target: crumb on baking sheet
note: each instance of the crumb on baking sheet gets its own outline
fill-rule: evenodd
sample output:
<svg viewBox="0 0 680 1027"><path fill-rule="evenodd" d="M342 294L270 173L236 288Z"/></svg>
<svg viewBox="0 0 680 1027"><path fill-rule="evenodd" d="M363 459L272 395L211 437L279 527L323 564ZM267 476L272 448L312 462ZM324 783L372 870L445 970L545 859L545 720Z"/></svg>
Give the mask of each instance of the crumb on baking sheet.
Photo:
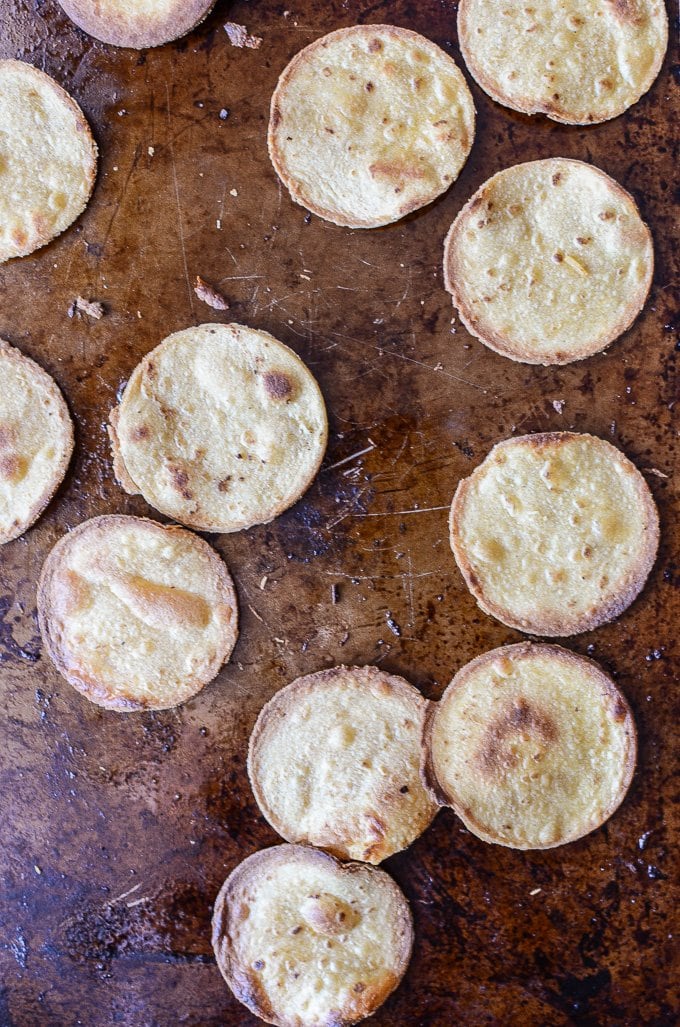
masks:
<svg viewBox="0 0 680 1027"><path fill-rule="evenodd" d="M194 287L194 292L199 299L214 309L219 310L225 310L229 309L229 304L225 297L201 278L201 276L196 276L196 283Z"/></svg>
<svg viewBox="0 0 680 1027"><path fill-rule="evenodd" d="M392 632L396 637L401 637L401 629L389 609L386 613L386 621L387 625Z"/></svg>
<svg viewBox="0 0 680 1027"><path fill-rule="evenodd" d="M251 36L243 25L232 22L227 22L224 26L225 30L232 45L241 48L259 49L262 42L262 37Z"/></svg>
<svg viewBox="0 0 680 1027"><path fill-rule="evenodd" d="M106 312L103 304L98 301L89 301L78 295L75 300L70 305L67 312L69 317L72 318L77 314L86 314L97 320L101 319Z"/></svg>

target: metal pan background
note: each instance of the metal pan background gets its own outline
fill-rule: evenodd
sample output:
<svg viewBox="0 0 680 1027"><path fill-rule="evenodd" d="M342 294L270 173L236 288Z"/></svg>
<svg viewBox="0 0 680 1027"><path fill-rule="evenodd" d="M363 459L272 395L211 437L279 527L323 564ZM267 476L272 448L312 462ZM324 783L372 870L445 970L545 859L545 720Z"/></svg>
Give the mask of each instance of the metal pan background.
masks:
<svg viewBox="0 0 680 1027"><path fill-rule="evenodd" d="M480 613L456 569L447 541L447 510L454 489L497 441L514 433L566 429L593 432L621 447L642 468L660 507L663 536L658 562L641 597L617 622L565 643L611 670L635 711L640 733L639 765L628 799L605 827L579 842L549 852L516 852L480 842L447 810L411 849L386 863L412 903L418 939L405 983L371 1021L378 1027L395 1025L667 1025L678 1011L672 987L673 909L670 839L676 800L674 743L679 569L677 562L677 323L670 286L677 271L673 134L677 140L678 106L670 57L650 93L622 118L584 129L517 115L493 103L473 84L479 126L472 155L456 184L434 204L401 223L379 230L353 232L327 224L292 203L269 164L265 140L270 97L280 71L299 48L325 32L357 22L390 22L423 32L459 60L453 2L223 1L190 37L143 53L104 46L74 28L54 0L0 0L0 56L25 59L52 74L82 104L101 148L100 172L92 201L79 222L49 247L0 268L0 334L43 365L61 385L77 424L77 451L63 487L35 528L0 551L0 876L0 1023L5 1027L169 1027L234 1027L258 1022L233 999L217 971L210 944L210 906L226 874L247 854L278 841L257 811L244 769L248 734L263 703L293 677L338 663L374 663L407 677L435 699L464 661L521 636ZM319 378L330 412L331 440L324 468L304 499L271 525L210 540L228 562L239 590L242 628L233 661L201 695L175 712L125 716L101 711L73 692L44 655L35 623L35 586L42 562L57 538L89 516L111 512L156 516L140 498L128 498L113 480L105 423L119 389L141 357L172 331L209 320L237 320L268 330L296 350ZM640 319L607 353L557 370L516 365L484 349L454 318L441 276L442 240L469 195L493 172L519 161L558 155L592 161L633 192L654 235L657 265L651 296ZM197 273L224 291L232 308L220 314L202 304L191 289ZM233 48L222 28L228 18L264 39L259 50ZM102 320L67 315L78 294L106 306Z"/></svg>

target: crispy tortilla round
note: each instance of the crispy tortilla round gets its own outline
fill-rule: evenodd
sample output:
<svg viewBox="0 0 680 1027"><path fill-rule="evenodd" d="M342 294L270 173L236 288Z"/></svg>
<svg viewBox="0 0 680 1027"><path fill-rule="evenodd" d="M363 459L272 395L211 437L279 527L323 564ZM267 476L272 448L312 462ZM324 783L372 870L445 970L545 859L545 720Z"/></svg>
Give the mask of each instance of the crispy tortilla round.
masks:
<svg viewBox="0 0 680 1027"><path fill-rule="evenodd" d="M620 805L630 785L636 762L636 731L631 709L611 678L597 664L554 645L523 643L492 650L471 661L458 672L437 705L433 704L425 739L424 777L441 802L452 807L474 834L486 841L520 849L546 849L575 840L600 827Z"/></svg>
<svg viewBox="0 0 680 1027"><path fill-rule="evenodd" d="M272 99L268 141L270 155L276 171L296 202L335 224L356 228L369 228L389 224L434 200L456 180L469 154L474 137L475 113L471 95L456 63L430 40L411 31L387 25L361 25L336 31L318 39L297 54L282 73Z"/></svg>
<svg viewBox="0 0 680 1027"><path fill-rule="evenodd" d="M66 230L84 209L93 189L97 165L97 147L87 122L79 106L52 78L30 65L18 60L0 60L0 263L15 257L30 254Z"/></svg>
<svg viewBox="0 0 680 1027"><path fill-rule="evenodd" d="M468 68L480 86L494 99L508 107L529 114L542 113L557 121L573 124L591 124L614 118L639 100L652 85L661 67L668 41L668 21L663 0L532 0L531 4L509 3L504 0L460 0L458 11L458 32L461 51Z"/></svg>
<svg viewBox="0 0 680 1027"><path fill-rule="evenodd" d="M429 824L437 811L419 777L421 742L427 702L417 690L401 677L390 675L374 667L348 667L340 666L301 677L276 693L260 713L249 742L248 771L253 791L263 814L278 833L288 841L315 845L342 859L357 859L376 864L411 844Z"/></svg>
<svg viewBox="0 0 680 1027"><path fill-rule="evenodd" d="M0 545L23 534L38 518L63 480L72 454L74 441L72 421L60 390L51 377L33 361L0 338Z"/></svg>
<svg viewBox="0 0 680 1027"><path fill-rule="evenodd" d="M231 532L269 521L293 504L308 488L322 462L327 440L327 420L323 397L313 376L297 354L267 333L239 325L206 324L172 334L147 356L134 371L110 420L115 472L120 483L131 493L141 493L154 508L186 525L205 531Z"/></svg>
<svg viewBox="0 0 680 1027"><path fill-rule="evenodd" d="M299 845L282 845L250 855L228 876L216 900L213 921L213 943L219 968L236 998L264 1021L282 1027L347 1027L371 1015L397 986L409 962L413 940L412 920L408 904L399 888L383 870L358 863L341 863L327 853Z"/></svg>
<svg viewBox="0 0 680 1027"><path fill-rule="evenodd" d="M564 432L527 435L499 442L470 476L459 483L450 512L451 545L463 577L482 610L515 629L547 636L566 636L591 630L619 616L640 593L655 560L659 538L658 514L649 487L639 471L621 451L602 439L586 434Z"/></svg>
<svg viewBox="0 0 680 1027"><path fill-rule="evenodd" d="M465 327L488 347L516 361L537 364L564 364L587 357L605 348L628 328L644 305L652 280L654 260L652 239L632 197L610 177L591 165L561 157L515 165L500 172L484 183L458 214L446 238L444 256L445 283Z"/></svg>
<svg viewBox="0 0 680 1027"><path fill-rule="evenodd" d="M41 633L51 659L70 684L91 701L105 708L122 712L168 709L188 700L212 680L231 653L237 638L237 601L231 577L221 558L203 539L179 527L165 527L151 520L112 514L88 520L61 539L50 552L43 567L38 588L38 614Z"/></svg>
<svg viewBox="0 0 680 1027"><path fill-rule="evenodd" d="M215 0L59 0L61 7L76 25L96 39L116 46L139 49L158 46L184 36L204 20L214 6Z"/></svg>

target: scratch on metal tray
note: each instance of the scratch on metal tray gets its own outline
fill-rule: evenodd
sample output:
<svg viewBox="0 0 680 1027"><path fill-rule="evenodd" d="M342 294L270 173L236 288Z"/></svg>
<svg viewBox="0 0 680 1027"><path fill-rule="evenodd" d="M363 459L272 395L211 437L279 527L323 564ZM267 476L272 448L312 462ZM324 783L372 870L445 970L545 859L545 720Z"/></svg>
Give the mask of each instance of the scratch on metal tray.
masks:
<svg viewBox="0 0 680 1027"><path fill-rule="evenodd" d="M330 530L336 526L342 521L354 513L353 508L359 504L362 498L370 489L365 488L358 493L358 495L352 497L349 502L336 518L326 524L325 530Z"/></svg>
<svg viewBox="0 0 680 1027"><path fill-rule="evenodd" d="M389 574L374 574L370 575L354 574L338 570L332 571L323 571L326 576L344 578L351 581L362 581L395 580L400 579L403 581L405 574L404 572ZM442 573L438 570L432 570L409 574L412 580L440 575Z"/></svg>
<svg viewBox="0 0 680 1027"><path fill-rule="evenodd" d="M173 140L171 135L168 143L171 157L174 189L178 213L178 228L184 272L192 318L194 315L194 295L192 286L189 277L183 225L183 217L181 205ZM166 80L165 85L167 104L167 121L169 127L171 123L171 112L169 86Z"/></svg>
<svg viewBox="0 0 680 1027"><path fill-rule="evenodd" d="M107 906L111 906L126 898L138 890L142 887L142 883L140 882L129 889L123 893L112 899L108 900L104 905Z"/></svg>
<svg viewBox="0 0 680 1027"><path fill-rule="evenodd" d="M115 220L120 210L128 188L131 178L136 166L141 150L139 142L135 148L132 161L129 169L123 182L122 190L116 200L114 210L107 226L101 246L101 255L103 253L109 238Z"/></svg>
<svg viewBox="0 0 680 1027"><path fill-rule="evenodd" d="M413 574L411 553L410 550L407 554L408 562L408 572L402 575L402 583L405 579L408 583L408 588L407 592L409 611L409 620L408 622L410 629L414 629L414 615L413 592Z"/></svg>
<svg viewBox="0 0 680 1027"><path fill-rule="evenodd" d="M489 395L489 390L478 384L465 378L456 375L443 369L425 363L416 359L391 350L383 349L383 354L416 364L426 369L472 387L480 391L485 395ZM499 396L492 394L498 400Z"/></svg>
<svg viewBox="0 0 680 1027"><path fill-rule="evenodd" d="M369 446L354 453L336 462L325 469L326 471L330 471L346 464L353 460L358 458L370 452L376 448L376 444L371 442Z"/></svg>
<svg viewBox="0 0 680 1027"><path fill-rule="evenodd" d="M450 510L450 504L425 508L415 508L402 510L359 513L354 515L358 517L374 517L397 516L427 513L438 511Z"/></svg>

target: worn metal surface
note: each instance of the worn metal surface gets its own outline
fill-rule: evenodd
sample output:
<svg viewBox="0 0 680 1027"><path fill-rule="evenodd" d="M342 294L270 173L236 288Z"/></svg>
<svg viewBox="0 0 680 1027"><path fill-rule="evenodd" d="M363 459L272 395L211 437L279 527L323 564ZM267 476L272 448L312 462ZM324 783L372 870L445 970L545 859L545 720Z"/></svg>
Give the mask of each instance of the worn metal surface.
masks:
<svg viewBox="0 0 680 1027"><path fill-rule="evenodd" d="M455 186L434 205L397 225L368 232L343 230L306 215L278 185L264 146L269 98L279 72L296 49L326 31L358 21L390 21L424 32L457 57L454 2L305 0L219 3L207 23L182 41L139 54L94 43L69 24L54 0L0 0L0 54L30 60L56 77L82 104L101 147L101 169L91 205L75 227L39 253L0 267L0 333L47 368L63 388L77 424L77 453L62 489L36 527L0 552L1 777L0 1024L21 1027L74 1025L143 1027L251 1025L256 1021L232 998L215 967L209 941L210 904L227 872L244 856L277 840L258 813L244 772L247 737L262 703L291 678L339 662L377 662L437 697L460 664L489 648L521 637L479 612L455 567L447 541L446 510L455 486L497 441L513 432L569 428L594 432L622 447L645 472L661 510L664 542L642 598L615 623L567 642L612 670L636 713L641 739L639 767L629 797L608 825L580 842L545 853L518 853L479 842L447 811L409 851L387 862L413 904L418 942L405 983L374 1018L377 1025L670 1025L679 1007L671 989L673 901L669 846L676 799L673 776L678 603L677 513L677 339L670 287L673 276L673 79L670 59L650 94L623 117L595 128L571 128L505 111L473 87L480 120L472 156ZM211 539L231 567L241 599L242 633L231 665L196 699L174 712L129 716L104 712L86 702L61 679L42 652L35 624L35 583L44 556L61 534L89 516L106 512L150 513L143 500L127 498L113 480L104 424L117 391L141 356L172 331L210 319L241 320L270 331L297 350L317 375L327 400L333 431L325 467L303 501L269 527ZM605 354L558 370L516 365L486 350L455 323L440 272L442 238L464 201L488 175L513 162L556 154L591 160L633 191L654 234L658 266L650 300L634 327ZM232 309L217 315L197 300L191 288L196 273L222 288ZM261 50L235 50L221 27L227 16L263 38ZM102 321L66 316L78 293L107 305Z"/></svg>

